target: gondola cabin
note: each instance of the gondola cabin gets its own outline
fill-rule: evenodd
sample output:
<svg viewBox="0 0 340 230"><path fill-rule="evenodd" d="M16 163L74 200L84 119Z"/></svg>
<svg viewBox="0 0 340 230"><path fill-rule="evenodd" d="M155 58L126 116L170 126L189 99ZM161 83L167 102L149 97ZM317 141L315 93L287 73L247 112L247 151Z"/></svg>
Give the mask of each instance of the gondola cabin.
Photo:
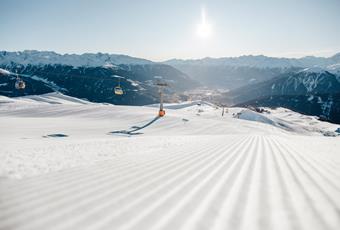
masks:
<svg viewBox="0 0 340 230"><path fill-rule="evenodd" d="M119 86L116 86L114 89L115 96L116 95L123 95L124 93L123 89Z"/></svg>
<svg viewBox="0 0 340 230"><path fill-rule="evenodd" d="M15 88L19 90L21 90L25 89L26 85L24 81L20 79L16 81L15 84Z"/></svg>

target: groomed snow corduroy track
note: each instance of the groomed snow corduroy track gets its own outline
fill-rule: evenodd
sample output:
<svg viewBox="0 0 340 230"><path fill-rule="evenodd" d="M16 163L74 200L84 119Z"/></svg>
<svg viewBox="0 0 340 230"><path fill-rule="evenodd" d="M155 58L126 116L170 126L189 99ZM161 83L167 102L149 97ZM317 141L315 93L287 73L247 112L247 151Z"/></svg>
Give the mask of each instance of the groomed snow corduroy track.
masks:
<svg viewBox="0 0 340 230"><path fill-rule="evenodd" d="M269 130L267 135L260 132L211 135L171 135L165 138L168 142L153 135L129 137L129 144L136 142L147 143L161 141L164 148L155 148L143 153L135 151L120 155L115 158L97 161L92 164L76 166L20 179L0 179L0 230L19 229L139 229L264 229L340 229L340 165L337 138L311 137L287 134L274 131L268 126L264 125ZM118 150L120 141L125 142L127 137L104 137L113 142ZM90 148L95 142L83 142L84 148ZM172 118L167 118L174 127L177 115ZM99 141L98 146L105 146L109 143ZM156 123L154 129L157 133L161 128ZM251 125L255 122L246 122L245 126ZM200 117L191 119L204 119Z"/></svg>

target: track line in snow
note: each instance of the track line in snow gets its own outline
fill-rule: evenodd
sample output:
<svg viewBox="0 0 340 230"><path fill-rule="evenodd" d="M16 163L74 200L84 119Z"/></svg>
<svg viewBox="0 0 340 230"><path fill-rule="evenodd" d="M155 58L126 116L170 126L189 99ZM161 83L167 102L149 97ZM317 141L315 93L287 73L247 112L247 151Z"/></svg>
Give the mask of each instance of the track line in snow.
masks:
<svg viewBox="0 0 340 230"><path fill-rule="evenodd" d="M304 222L312 228L323 229L332 229L321 215L315 204L313 199L310 194L310 186L304 186L305 182L305 178L299 173L299 168L296 167L293 162L289 153L282 150L283 145L278 143L277 140L273 139L274 144L278 150L286 166L289 171L294 182L293 186L296 188L296 193L294 193L294 196L301 194L299 201L302 200L304 201L303 204L305 207L303 211L305 218L308 214L308 222Z"/></svg>
<svg viewBox="0 0 340 230"><path fill-rule="evenodd" d="M286 145L281 145L282 149L285 149L290 156L295 165L300 169L304 176L311 184L307 190L311 193L311 197L313 197L316 202L313 202L316 204L316 208L323 209L326 213L326 209L328 214L329 215L324 215L325 223L332 225L332 227L340 226L340 211L339 207L340 201L339 197L340 193L338 192L332 195L328 194L329 189L326 191L322 185L324 181L319 179L319 181L315 175L314 170L310 168L309 170L304 166L305 162L305 159L299 161L296 157L297 153ZM338 196L335 195L338 194Z"/></svg>
<svg viewBox="0 0 340 230"><path fill-rule="evenodd" d="M192 215L192 218L188 218L184 220L184 224L181 229L197 229L204 228L202 229L212 228L213 224L219 220L218 216L220 215L220 206L224 203L226 198L227 198L231 188L233 188L233 185L238 178L238 176L242 169L241 169L244 165L244 161L250 156L247 152L250 148L250 144L254 142L254 137L252 140L248 140L248 144L243 146L239 153L240 157L239 156L238 161L234 162L233 166L225 177L217 178L218 182L209 192L206 197L197 208L191 210L185 215Z"/></svg>
<svg viewBox="0 0 340 230"><path fill-rule="evenodd" d="M251 211L260 213L258 221L254 224L263 229L274 229L272 221L272 213L270 212L271 208L270 206L273 201L273 193L271 193L269 184L273 181L272 176L269 172L269 158L272 153L269 151L268 144L268 138L262 136L261 139L263 148L258 151L262 150L262 156L261 163L259 167L260 173L259 178L260 182L258 188L258 195L259 195L257 204L256 208Z"/></svg>
<svg viewBox="0 0 340 230"><path fill-rule="evenodd" d="M314 155L316 154L312 153L312 151L309 155L301 154L301 152L297 150L292 148L287 142L285 145L289 150L290 152L294 152L295 157L296 156L300 158L296 160L306 163L306 165L312 169L310 170L318 174L323 180L327 181L329 185L339 192L340 192L340 185L335 184L337 183L340 175L336 173L340 171L340 167L333 168L331 164L325 163L325 159L315 159Z"/></svg>
<svg viewBox="0 0 340 230"><path fill-rule="evenodd" d="M98 180L98 174L87 173L85 172L87 176L81 175L74 180L64 186L63 187L63 183L57 184L53 184L52 188L55 191L49 191L48 188L43 190L45 193L41 194L41 192L36 192L40 190L33 191L33 195L36 197L30 197L26 202L20 201L16 204L12 204L12 207L16 207L22 203L29 207L29 202L32 202L36 204L40 204L37 201L38 198L42 198L42 204L46 198L53 199L57 202L60 197L67 197L67 195L77 191L89 188L94 188L103 183L105 185L106 178L111 182L118 178L111 178L113 177L107 173L110 168L107 168L103 171L105 173L106 177L103 178L104 175L100 175ZM154 163L158 166L155 168L161 168L165 165L172 162L163 159L165 163L160 165L155 162L147 162L149 166L154 169L153 163ZM133 173L132 177L134 177L140 173L136 172L130 168L126 173ZM72 186L72 183L76 183L76 186L79 185L84 187L78 188L76 187L75 191L70 191L70 187L75 189L75 186ZM175 155L180 161L183 157L180 153ZM120 173L118 180L122 180L126 179ZM84 183L91 179L97 179L97 180L91 180L94 184ZM59 197L50 197L46 197L46 193L47 195L53 195L55 194ZM65 191L64 194L59 192L57 191ZM82 181L75 181L79 179L80 177ZM189 152L188 157L192 157ZM115 170L112 166L111 169ZM67 180L67 176L64 178ZM92 178L88 178L89 175ZM70 196L71 198L74 196Z"/></svg>
<svg viewBox="0 0 340 230"><path fill-rule="evenodd" d="M207 173L200 176L193 180L184 188L177 192L184 195L171 196L171 198L163 199L163 203L159 203L153 208L139 217L139 221L135 220L126 225L121 229L138 229L138 226L144 225L149 229L179 229L180 226L177 226L176 223L179 225L180 221L170 221L173 220L184 220L186 214L178 211L181 209L191 207L204 200L206 191L212 189L213 185L216 180L221 178L220 175L226 171L230 170L230 165L234 165L237 160L242 156L239 151L243 147L250 144L246 139L245 143L236 143L234 148L225 149L220 154L227 154L229 157L222 160L211 169L207 171ZM161 213L166 211L168 214L162 217ZM157 220L157 224L153 223L156 218ZM197 201L196 197L200 197L199 201ZM187 209L186 213L191 213ZM195 200L195 204L191 202Z"/></svg>
<svg viewBox="0 0 340 230"><path fill-rule="evenodd" d="M244 190L248 191L244 209L241 213L242 218L238 218L236 229L273 229L272 225L271 220L272 219L269 205L272 199L273 195L272 193L268 192L269 186L268 186L267 159L269 154L266 150L266 142L264 136L257 137L258 141L258 145L256 149L256 155L253 163L254 167L250 178L248 183L249 189L241 189L242 191ZM243 184L247 184L246 180ZM239 228L237 227L239 224Z"/></svg>
<svg viewBox="0 0 340 230"><path fill-rule="evenodd" d="M210 173L210 176L196 186L192 188L190 192L186 194L185 198L182 199L183 201L176 204L171 204L174 206L165 218L165 216L159 218L160 220L151 229L192 229L187 225L190 223L185 223L186 221L191 219L190 217L192 215L192 219L199 220L199 211L202 212L206 211L207 206L213 197L212 198L212 193L216 192L220 186L224 184L227 180L229 175L234 171L238 163L244 158L245 154L245 150L252 142L248 140L247 142L242 145L237 146L230 154L234 154L235 159L220 167L212 173ZM181 222L174 220L182 220L183 223L181 227ZM167 207L172 205L170 204L165 206Z"/></svg>
<svg viewBox="0 0 340 230"><path fill-rule="evenodd" d="M23 179L23 184L8 183L9 187L4 187L0 204L0 229L59 229L110 229L114 226L121 230L146 229L181 229L185 230L200 229L283 229L326 229L332 230L337 228L340 222L339 207L339 192L333 168L324 169L329 165L317 162L314 153L304 154L289 144L289 137L265 135L249 135L247 136L229 136L226 145L223 136L217 136L206 142L191 147L189 152L185 146L171 149L161 154L154 152L140 157L124 156L118 159L97 163L85 169L80 167L49 174L36 178ZM20 192L15 190L23 188Z"/></svg>
<svg viewBox="0 0 340 230"><path fill-rule="evenodd" d="M46 176L42 176L37 178L26 178L23 182L12 188L9 188L9 195L12 195L15 190L21 193L15 194L14 195L16 198L24 192L26 196L30 192L30 188L35 195L37 193L33 192L39 189L46 190L46 183L50 181L52 176L53 180L52 186L53 188L56 183L60 183L62 185L70 185L77 182L79 185L82 180L85 180L98 177L98 174L102 176L106 175L108 169L113 173L119 173L121 177L123 172L118 170L122 169L123 171L129 172L134 169L141 163L130 157L124 157L117 160L110 161L106 162L100 162L87 168L79 167L73 168L66 170L61 173L53 173ZM175 159L179 157L187 156L195 152L196 147L190 152L184 151L172 153L164 154L152 154L153 159L147 159L147 163L143 163L143 166L151 166L160 162L169 162L167 160ZM198 149L205 146L196 145ZM33 181L35 186L31 186ZM49 193L54 191L45 191ZM121 161L127 161L123 163ZM99 163L100 167L97 167ZM91 173L94 171L96 173Z"/></svg>
<svg viewBox="0 0 340 230"><path fill-rule="evenodd" d="M235 194L235 199L233 199L233 204L232 202L229 206L226 202L222 208L227 209L227 214L225 220L220 222L218 225L214 225L214 229L240 229L242 222L243 218L246 218L243 214L246 210L249 200L249 196L252 191L254 184L254 177L257 173L255 171L259 156L260 152L256 151L249 153L250 157L248 161L242 162L247 166L243 172L243 174L240 174L241 178L236 182L239 182L237 187L235 183L235 190L231 191ZM260 142L258 136L255 142L252 147L258 149Z"/></svg>
<svg viewBox="0 0 340 230"><path fill-rule="evenodd" d="M279 158L279 154L277 148L273 144L272 138L269 137L267 142L269 150L273 165L272 165L274 177L273 179L276 183L273 185L274 189L273 194L276 194L276 202L274 203L276 207L283 207L277 211L272 213L273 223L280 223L279 225L275 225L275 229L280 229L284 230L288 229L297 230L303 229L300 223L298 216L298 211L294 206L295 203L292 198L295 197L293 192L289 188L287 180L282 163L282 159Z"/></svg>
<svg viewBox="0 0 340 230"><path fill-rule="evenodd" d="M210 167L214 166L215 162L217 162L223 157L228 157L219 154L223 152L223 148L221 151L221 146L216 146L209 151L205 151L205 155L213 154L207 159L210 159L210 162L203 162L201 159L200 165L191 166L189 170L187 169L183 173L177 172L171 180L162 183L148 194L144 194L133 202L125 206L123 210L119 210L115 215L107 216L107 220L101 220L95 228L109 228L113 224L118 227L120 225L126 224L126 222L121 220L126 218L129 219L132 217L135 217L135 215L140 215L134 211L140 208L146 209L144 208L150 205L147 204L152 201L153 204L157 199L165 200L164 196L169 196L181 188L182 187L178 185L178 181L182 179L185 181L180 184L190 183L191 178L196 175L201 171ZM230 147L237 145L235 142ZM158 202L153 205L158 205ZM127 222L134 221L134 219ZM186 178L190 175L190 178ZM152 196L156 194L158 196ZM237 142L240 144L240 141Z"/></svg>
<svg viewBox="0 0 340 230"><path fill-rule="evenodd" d="M287 152L291 157L296 165L298 165L301 170L304 174L314 185L314 187L318 189L329 202L329 204L333 205L336 201L337 200L332 200L332 196L325 191L324 186L319 185L321 184L333 188L333 190L337 190L337 194L340 194L337 189L332 186L332 184L330 184L328 180L324 180L323 176L320 179L320 175L319 171L316 171L315 168L311 167L306 158L302 158L298 159L297 156L299 156L299 153L289 147L290 146L284 145L284 147L281 143L282 148L286 150ZM339 210L336 205L334 205L335 209L340 213ZM330 191L329 188L328 191Z"/></svg>
<svg viewBox="0 0 340 230"><path fill-rule="evenodd" d="M103 195L102 193L101 195Z"/></svg>

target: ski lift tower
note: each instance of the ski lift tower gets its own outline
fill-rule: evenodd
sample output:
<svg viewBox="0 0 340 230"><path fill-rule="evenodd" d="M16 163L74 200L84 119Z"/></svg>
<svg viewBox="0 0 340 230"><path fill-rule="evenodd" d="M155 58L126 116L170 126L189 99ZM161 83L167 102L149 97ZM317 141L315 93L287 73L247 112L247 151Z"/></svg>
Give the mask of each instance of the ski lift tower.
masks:
<svg viewBox="0 0 340 230"><path fill-rule="evenodd" d="M165 111L163 107L163 89L169 85L167 83L158 81L156 84L158 87L160 97L160 101L159 114L158 112L159 117L163 117L165 115ZM154 77L157 78L162 78L160 77Z"/></svg>

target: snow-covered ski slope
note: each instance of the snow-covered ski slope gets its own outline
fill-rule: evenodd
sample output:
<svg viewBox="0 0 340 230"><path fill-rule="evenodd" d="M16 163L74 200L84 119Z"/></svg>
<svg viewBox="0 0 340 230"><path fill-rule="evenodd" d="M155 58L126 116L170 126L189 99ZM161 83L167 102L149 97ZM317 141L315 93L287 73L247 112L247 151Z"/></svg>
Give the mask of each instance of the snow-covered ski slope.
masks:
<svg viewBox="0 0 340 230"><path fill-rule="evenodd" d="M320 130L333 131L339 126L317 121L312 117L305 116L280 108L268 114L254 114L247 110L237 119L231 116L244 109L231 107L222 118L221 110L207 104L168 105L166 116L131 134L114 133L114 131L133 130L154 120L157 109L153 107L140 107L118 106L91 103L59 94L18 98L0 97L0 230L29 229L35 230L64 229L134 229L138 230L149 229L189 230L194 229L280 229L284 230L295 229L340 229L340 137L325 137Z"/></svg>

